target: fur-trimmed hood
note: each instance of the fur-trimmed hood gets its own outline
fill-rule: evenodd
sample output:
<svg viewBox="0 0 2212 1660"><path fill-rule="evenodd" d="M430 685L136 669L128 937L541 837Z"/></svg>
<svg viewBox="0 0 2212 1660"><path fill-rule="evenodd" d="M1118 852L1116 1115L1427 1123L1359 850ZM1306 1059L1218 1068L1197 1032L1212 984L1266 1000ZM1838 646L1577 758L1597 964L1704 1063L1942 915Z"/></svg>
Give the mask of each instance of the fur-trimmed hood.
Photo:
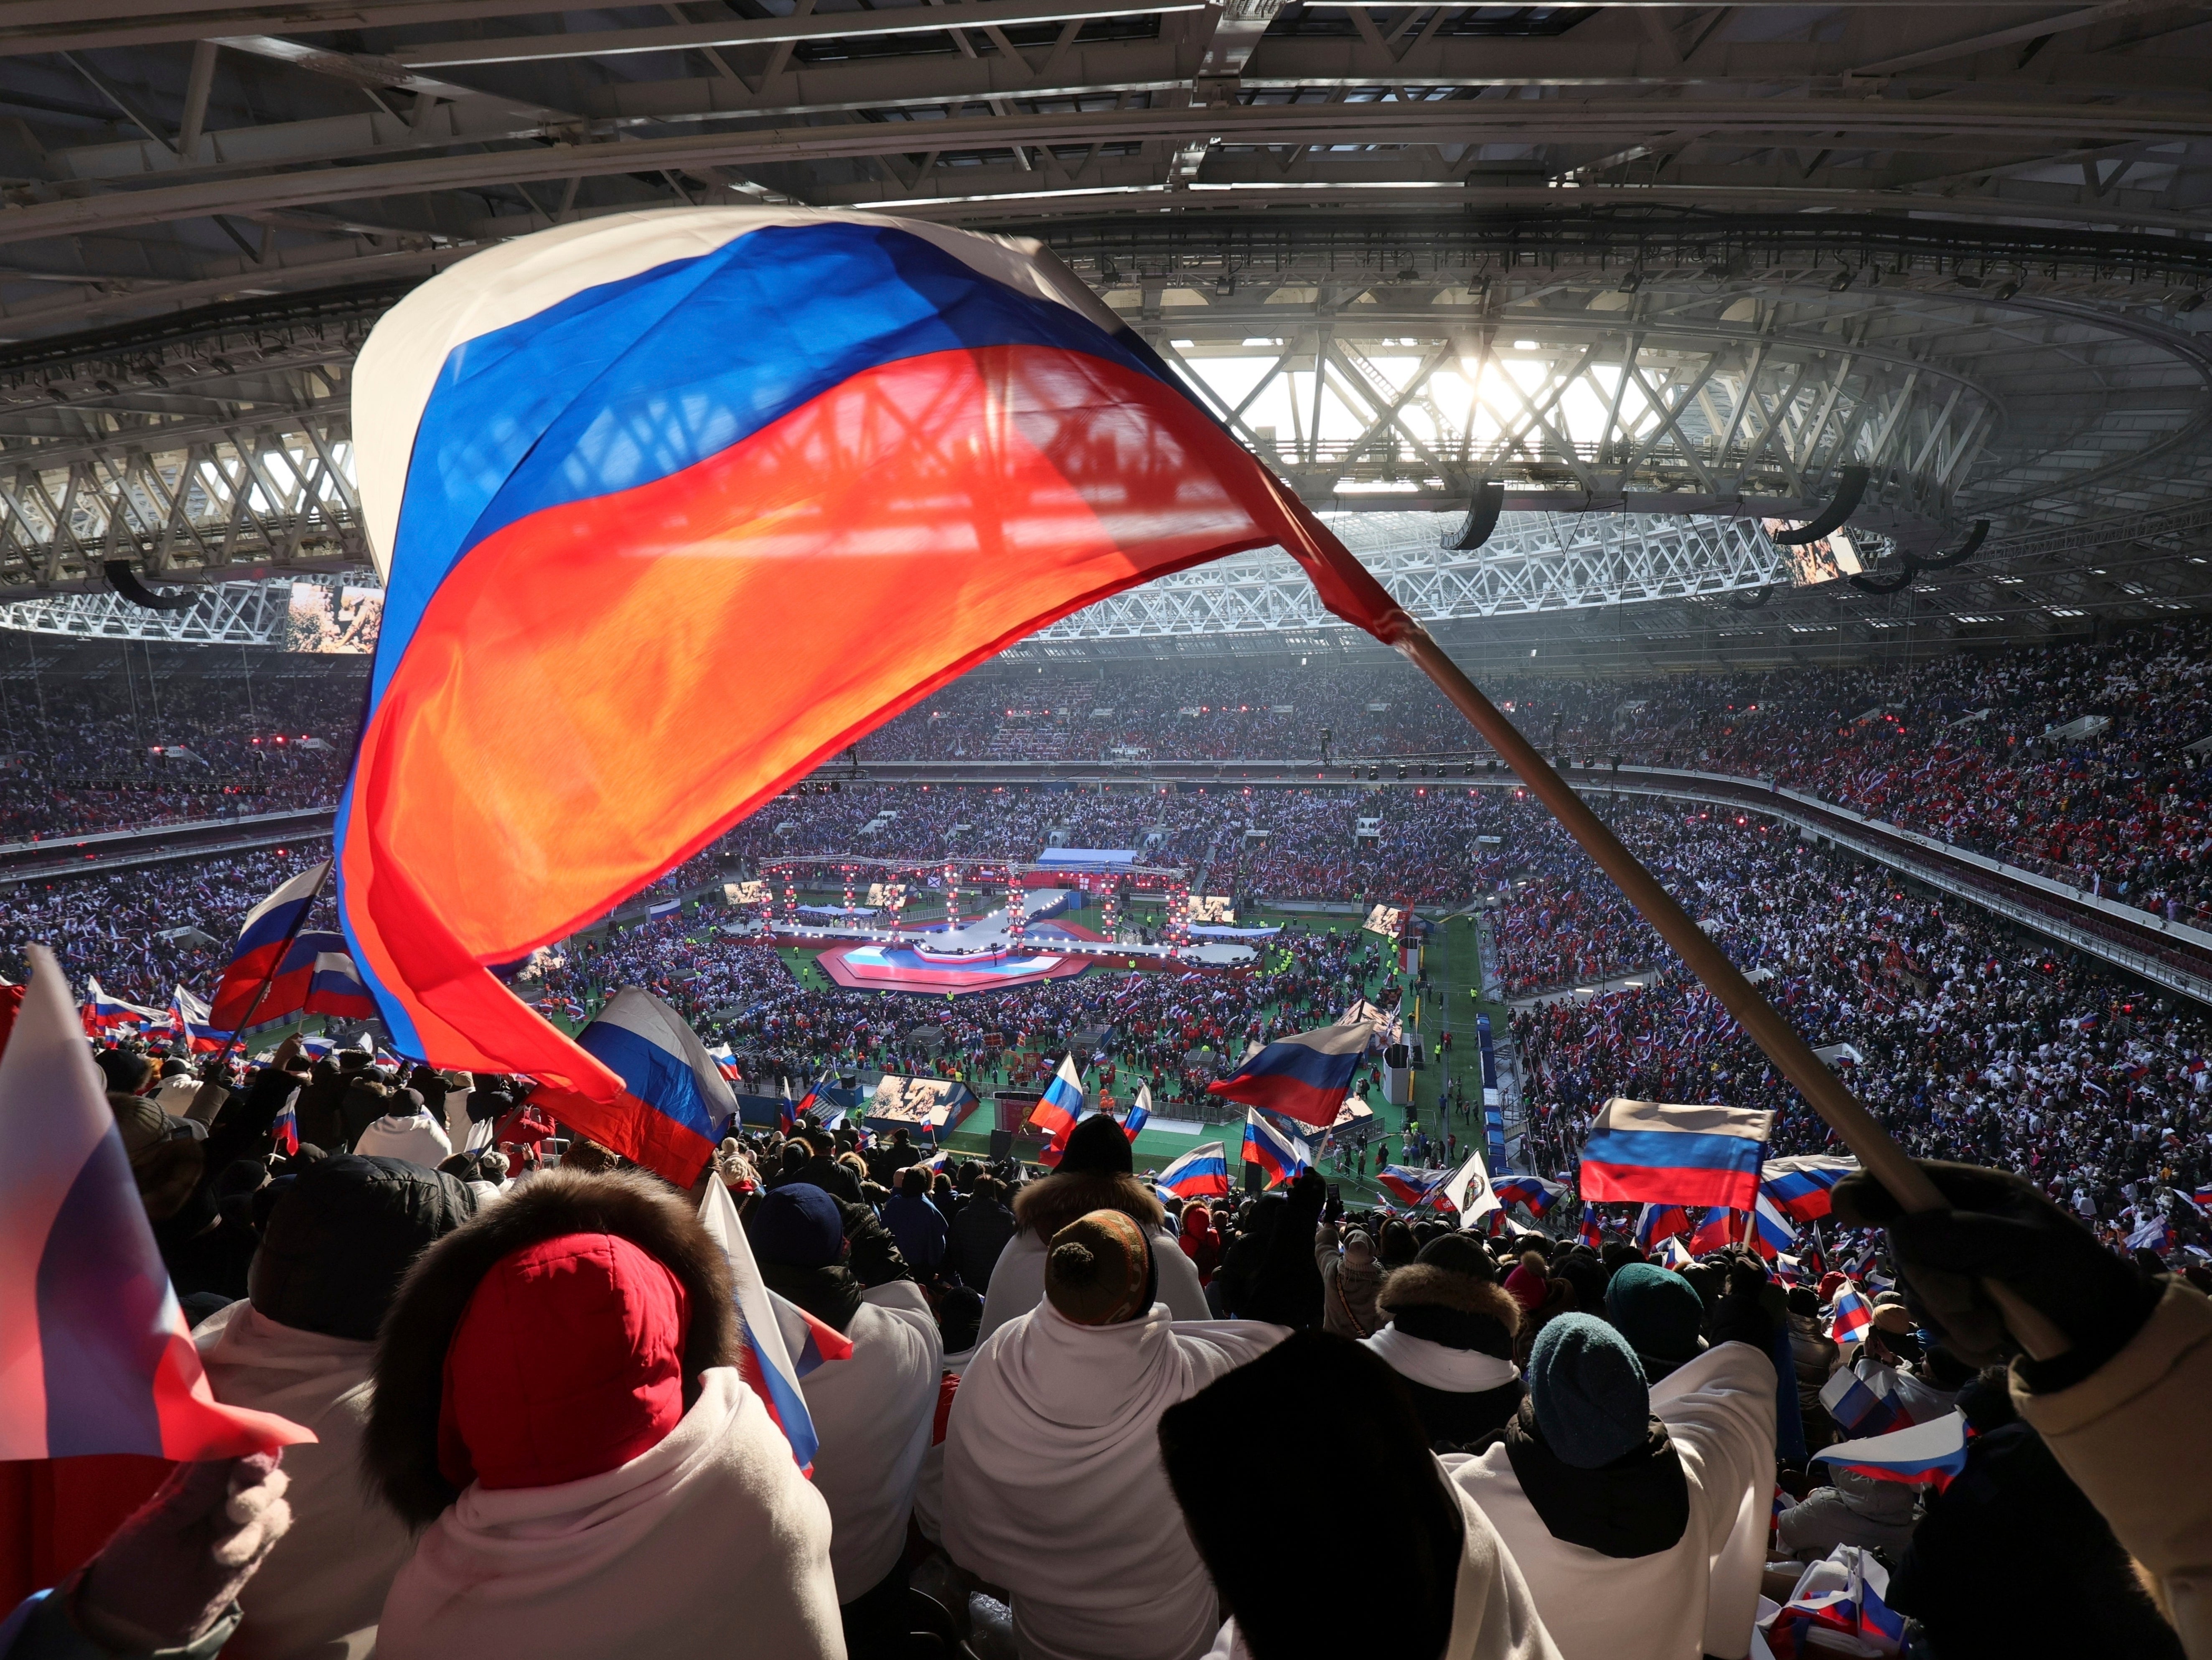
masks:
<svg viewBox="0 0 2212 1660"><path fill-rule="evenodd" d="M494 1266L515 1252L570 1233L605 1233L626 1239L665 1265L682 1285L690 1304L683 1359L685 1406L696 1400L700 1372L733 1363L738 1349L726 1260L686 1200L649 1176L633 1172L586 1174L556 1170L538 1174L425 1251L409 1271L382 1325L374 1369L375 1395L363 1443L363 1470L388 1503L411 1526L426 1526L459 1495L441 1473L438 1450L443 1379L447 1353L472 1294Z"/></svg>
<svg viewBox="0 0 2212 1660"><path fill-rule="evenodd" d="M1015 1197L1013 1209L1018 1225L1048 1243L1060 1229L1091 1211L1104 1209L1122 1213L1154 1232L1164 1226L1165 1213L1158 1201L1132 1175L1115 1172L1059 1172L1024 1186Z"/></svg>
<svg viewBox="0 0 2212 1660"><path fill-rule="evenodd" d="M1417 1262L1389 1272L1376 1298L1378 1308L1388 1316L1413 1307L1441 1307L1459 1312L1486 1316L1499 1323L1509 1338L1516 1331L1522 1314L1518 1304L1499 1285Z"/></svg>

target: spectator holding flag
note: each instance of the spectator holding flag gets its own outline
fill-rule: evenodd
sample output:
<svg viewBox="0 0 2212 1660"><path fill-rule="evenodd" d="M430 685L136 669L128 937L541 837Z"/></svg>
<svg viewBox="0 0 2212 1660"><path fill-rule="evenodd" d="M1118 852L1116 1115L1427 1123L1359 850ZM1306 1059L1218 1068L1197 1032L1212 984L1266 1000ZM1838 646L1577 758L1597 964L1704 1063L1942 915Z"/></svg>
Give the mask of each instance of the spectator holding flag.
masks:
<svg viewBox="0 0 2212 1660"><path fill-rule="evenodd" d="M1212 1317L1194 1265L1165 1230L1165 1213L1158 1199L1136 1180L1131 1146L1110 1114L1098 1113L1082 1119L1071 1133L1054 1174L1024 1186L1014 1198L1013 1212L1018 1231L1002 1250L992 1270L980 1338L987 1341L1000 1326L1036 1307L1043 1298L1047 1243L1071 1221L1097 1209L1116 1209L1140 1225L1164 1248L1154 1250L1160 1298L1176 1320L1205 1320Z"/></svg>
<svg viewBox="0 0 2212 1660"><path fill-rule="evenodd" d="M738 1340L727 1258L688 1203L649 1176L544 1171L429 1249L404 1285L380 1335L364 1464L384 1499L421 1535L386 1601L377 1644L382 1660L479 1660L496 1653L586 1660L634 1652L667 1660L842 1656L844 1651L830 1558L830 1515L762 1402L737 1372Z"/></svg>
<svg viewBox="0 0 2212 1660"><path fill-rule="evenodd" d="M1717 1310L1711 1347L1670 1375L1664 1395L1656 1399L1630 1344L1605 1321L1581 1313L1561 1314L1539 1333L1528 1365L1528 1399L1506 1426L1504 1441L1474 1459L1447 1459L1456 1482L1497 1527L1525 1577L1547 1626L1565 1660L1697 1660L1722 1642L1747 1651L1752 1607L1744 1606L1744 1633L1711 1633L1714 1564L1724 1556L1747 1492L1771 1484L1777 1406L1771 1318L1763 1305L1764 1275L1753 1263L1737 1262Z"/></svg>
<svg viewBox="0 0 2212 1660"><path fill-rule="evenodd" d="M808 1372L801 1387L819 1444L814 1460L814 1486L829 1505L833 1528L830 1560L850 1645L863 1648L900 1609L905 1580L896 1573L942 1376L940 1339L928 1304L885 1228L865 1206L842 1206L819 1189L801 1182L776 1189L763 1198L747 1219L746 1233L767 1286L850 1341L851 1355Z"/></svg>
<svg viewBox="0 0 2212 1660"><path fill-rule="evenodd" d="M1323 1283L1322 1329L1357 1341L1370 1337L1383 1323L1376 1304L1384 1278L1370 1235L1355 1227L1338 1239L1342 1208L1340 1200L1330 1199L1316 1237L1315 1255Z"/></svg>

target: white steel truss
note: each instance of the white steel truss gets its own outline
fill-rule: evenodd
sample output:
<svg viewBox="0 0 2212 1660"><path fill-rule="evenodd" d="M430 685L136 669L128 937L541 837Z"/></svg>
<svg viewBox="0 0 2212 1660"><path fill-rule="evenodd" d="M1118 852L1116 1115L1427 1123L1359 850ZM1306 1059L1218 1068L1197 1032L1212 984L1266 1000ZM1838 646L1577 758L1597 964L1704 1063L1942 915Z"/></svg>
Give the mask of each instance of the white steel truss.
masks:
<svg viewBox="0 0 2212 1660"><path fill-rule="evenodd" d="M1782 558L1756 526L1731 519L1686 519L1650 515L1522 514L1507 516L1481 550L1462 554L1439 547L1440 534L1459 521L1450 515L1402 512L1330 516L1333 529L1414 617L1432 621L1582 610L1615 604L1756 589L1784 579ZM1267 549L1166 577L1089 607L1036 635L1043 644L1182 635L1276 633L1342 626L1322 609L1311 584L1285 554Z"/></svg>
<svg viewBox="0 0 2212 1660"><path fill-rule="evenodd" d="M0 605L0 629L75 638L201 645L260 646L283 642L295 581L333 585L340 579L304 573L281 580L204 585L191 591L197 602L188 610L162 611L143 608L111 592L63 593Z"/></svg>

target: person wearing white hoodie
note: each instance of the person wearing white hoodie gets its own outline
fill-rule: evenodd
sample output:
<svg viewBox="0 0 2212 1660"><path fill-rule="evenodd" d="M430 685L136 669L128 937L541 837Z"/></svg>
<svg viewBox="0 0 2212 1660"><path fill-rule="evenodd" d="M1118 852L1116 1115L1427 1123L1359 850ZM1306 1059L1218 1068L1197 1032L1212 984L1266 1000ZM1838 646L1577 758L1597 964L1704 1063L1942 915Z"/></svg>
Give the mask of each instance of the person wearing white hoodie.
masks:
<svg viewBox="0 0 2212 1660"><path fill-rule="evenodd" d="M271 1571L256 1576L240 1593L244 1620L224 1650L236 1660L357 1660L375 1649L379 1614L392 1581L415 1547L412 1534L398 1516L362 1491L357 1455L374 1395L370 1377L378 1327L412 1262L428 1246L466 1221L477 1208L473 1195L456 1179L403 1161L342 1155L317 1162L281 1182L248 1271L248 1299L227 1304L192 1334L215 1397L228 1404L275 1413L315 1431L316 1441L286 1449L292 1527L270 1555Z"/></svg>
<svg viewBox="0 0 2212 1660"><path fill-rule="evenodd" d="M1045 1263L1045 1300L983 1340L953 1399L945 1450L943 1545L957 1565L1011 1594L1015 1640L1022 1660L1200 1660L1219 1628L1217 1594L1188 1532L1176 1523L1157 1432L1165 1409L1282 1340L1285 1329L1256 1322L1177 1322L1158 1298L1152 1231L1116 1208L1079 1217L1054 1235Z"/></svg>
<svg viewBox="0 0 2212 1660"><path fill-rule="evenodd" d="M358 1138L354 1151L362 1156L400 1158L434 1171L453 1153L453 1146L444 1127L412 1088L403 1090L392 1098L396 1110L370 1123Z"/></svg>
<svg viewBox="0 0 2212 1660"><path fill-rule="evenodd" d="M1771 1319L1760 1306L1757 1269L1754 1282L1731 1285L1716 1314L1715 1342L1668 1377L1663 1393L1650 1389L1635 1352L1613 1326L1588 1314L1559 1316L1538 1334L1527 1369L1528 1397L1497 1444L1478 1456L1446 1458L1455 1484L1483 1510L1509 1548L1565 1660L1700 1660L1715 1638L1733 1648L1735 1633L1710 1633L1717 1578L1731 1608L1737 1601L1733 1549L1747 1493L1772 1481L1777 1395Z"/></svg>

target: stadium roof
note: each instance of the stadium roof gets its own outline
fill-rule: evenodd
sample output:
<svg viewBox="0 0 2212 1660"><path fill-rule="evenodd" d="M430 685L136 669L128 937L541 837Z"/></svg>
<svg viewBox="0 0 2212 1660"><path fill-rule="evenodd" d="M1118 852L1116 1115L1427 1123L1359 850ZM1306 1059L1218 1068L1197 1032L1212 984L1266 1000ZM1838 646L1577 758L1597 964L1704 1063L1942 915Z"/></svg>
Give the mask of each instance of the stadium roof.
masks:
<svg viewBox="0 0 2212 1660"><path fill-rule="evenodd" d="M405 289L480 246L574 217L687 203L787 202L880 210L1042 237L1210 397L1242 437L1325 511L1377 517L1366 544L1435 615L1558 637L1674 635L1712 615L1866 646L1895 626L2027 637L2202 605L2212 454L2212 21L2199 5L2002 3L1963 9L1870 0L1738 6L1320 6L1281 0L742 0L585 9L524 0L15 0L0 22L7 208L0 222L0 599L40 599L9 620L185 637L109 596L101 565L120 557L155 584L258 580L360 565L348 443L349 365L367 328ZM1030 652L1155 654L1202 635L1337 637L1258 557L1064 623ZM1992 529L1975 557L1878 596L1841 584L1791 593L1751 521L1817 511L1856 465L1870 475L1852 530L1877 577ZM1434 544L1482 485L1503 487L1505 518L1479 554L1447 555ZM190 638L239 639L267 606L231 599Z"/></svg>

